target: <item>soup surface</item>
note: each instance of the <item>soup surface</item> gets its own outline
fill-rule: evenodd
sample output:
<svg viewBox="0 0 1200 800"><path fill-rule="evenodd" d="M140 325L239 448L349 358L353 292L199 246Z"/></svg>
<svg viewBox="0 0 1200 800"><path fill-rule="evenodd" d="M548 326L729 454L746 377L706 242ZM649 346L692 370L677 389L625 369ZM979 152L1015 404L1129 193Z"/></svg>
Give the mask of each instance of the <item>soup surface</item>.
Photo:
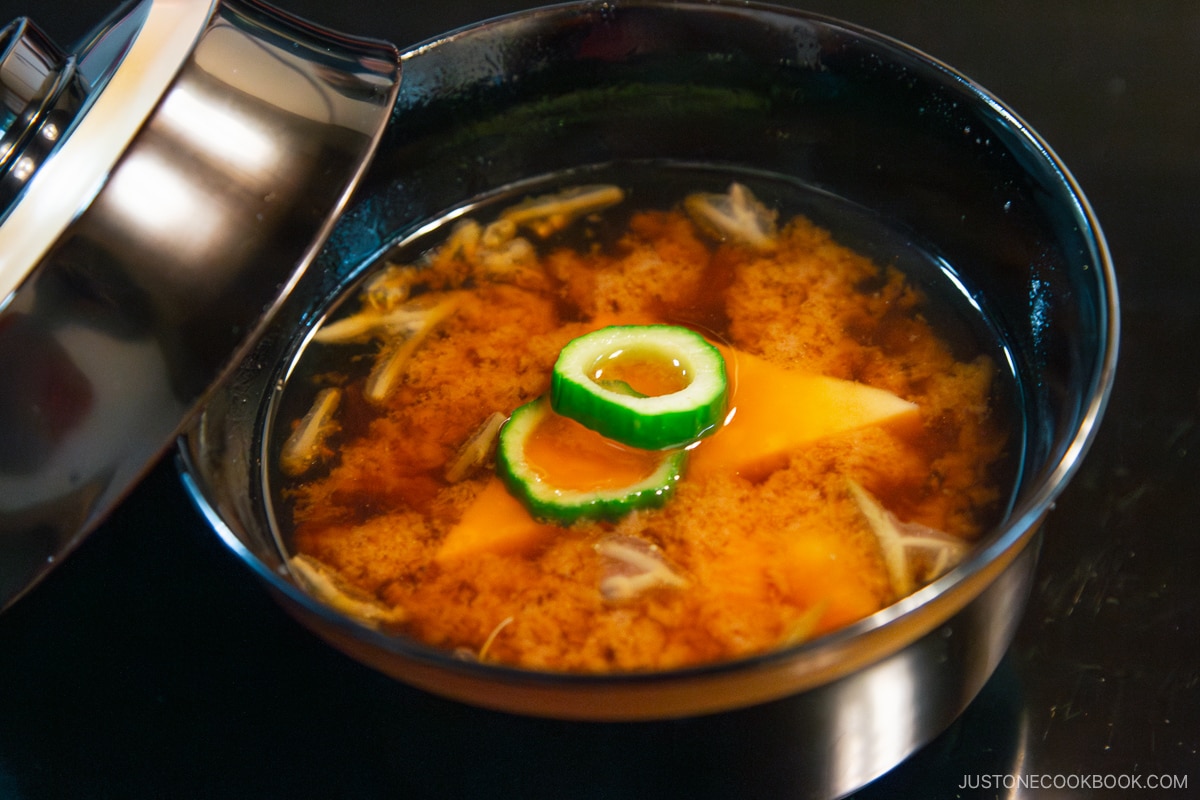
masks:
<svg viewBox="0 0 1200 800"><path fill-rule="evenodd" d="M1011 483L1008 427L995 399L1005 379L993 354L930 321L966 304L930 293L899 269L848 249L804 215L784 219L737 182L726 190L675 197L675 204L644 208L619 186L591 185L534 198L499 212L445 223L439 243L403 260L382 259L308 342L277 406L276 512L295 575L319 597L366 622L469 658L542 670L598 672L676 668L759 653L829 632L872 614L950 569L1002 510ZM665 325L696 331L719 350L728 376L721 424L681 446L680 466L651 501L567 522L530 505L497 473L496 438L515 409L547 396L559 351L575 339L608 326ZM523 446L529 466L551 491L617 491L653 472L673 452L618 444L562 415L547 411ZM653 353L615 364L604 377L624 394L670 395L693 380Z"/></svg>

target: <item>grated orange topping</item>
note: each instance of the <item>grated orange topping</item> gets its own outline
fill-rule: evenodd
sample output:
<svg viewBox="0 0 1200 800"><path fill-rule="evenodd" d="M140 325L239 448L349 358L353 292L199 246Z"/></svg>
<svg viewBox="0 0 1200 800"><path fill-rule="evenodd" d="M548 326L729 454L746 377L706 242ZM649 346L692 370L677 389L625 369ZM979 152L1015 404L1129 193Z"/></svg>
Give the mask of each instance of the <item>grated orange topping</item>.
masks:
<svg viewBox="0 0 1200 800"><path fill-rule="evenodd" d="M994 369L989 359L958 362L919 313L920 295L900 273L874 265L802 218L787 223L771 251L708 243L682 212L636 213L617 249L606 253L556 249L511 275L463 283L474 270L462 248L437 257L429 269L429 287L461 289L460 305L413 353L395 390L377 410L351 398L360 383L349 383L337 457L325 472L289 488L294 550L334 568L359 590L407 613L394 630L439 647L483 655L487 660L543 670L600 671L664 669L751 655L847 625L897 600L876 539L847 486L864 486L898 518L968 540L978 535L1001 497L992 472L1004 454L1005 436L988 406ZM579 523L567 529L523 520L521 505L501 495L487 465L454 484L446 481L443 466L491 413L509 411L545 392L557 353L570 339L613 319L692 325L763 366L767 388L780 385L770 374L821 376L868 386L917 406L882 423L838 429L733 465L710 459L680 482L675 497L662 509L634 512L615 523ZM616 566L599 545L615 536L639 541L678 578L614 602L598 589ZM760 418L740 421L747 431L771 429L788 405L775 399Z"/></svg>

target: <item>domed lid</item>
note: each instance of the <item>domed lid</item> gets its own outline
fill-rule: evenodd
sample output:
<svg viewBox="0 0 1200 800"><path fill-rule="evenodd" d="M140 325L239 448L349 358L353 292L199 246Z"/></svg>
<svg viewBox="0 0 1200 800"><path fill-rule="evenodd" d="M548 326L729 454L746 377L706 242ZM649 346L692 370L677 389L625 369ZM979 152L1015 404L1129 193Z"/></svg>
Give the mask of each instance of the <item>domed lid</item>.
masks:
<svg viewBox="0 0 1200 800"><path fill-rule="evenodd" d="M263 332L267 321L323 245L354 186L367 168L392 114L399 81L400 55L392 44L331 33L255 0L143 0L105 21L73 54L57 46L27 18L0 29L0 376L0 610L21 595L80 541L129 490Z"/></svg>
<svg viewBox="0 0 1200 800"><path fill-rule="evenodd" d="M215 2L183 0L147 0L93 33L78 54L68 54L56 45L29 18L17 18L0 32L0 308L80 210L88 203L182 67L213 13Z"/></svg>

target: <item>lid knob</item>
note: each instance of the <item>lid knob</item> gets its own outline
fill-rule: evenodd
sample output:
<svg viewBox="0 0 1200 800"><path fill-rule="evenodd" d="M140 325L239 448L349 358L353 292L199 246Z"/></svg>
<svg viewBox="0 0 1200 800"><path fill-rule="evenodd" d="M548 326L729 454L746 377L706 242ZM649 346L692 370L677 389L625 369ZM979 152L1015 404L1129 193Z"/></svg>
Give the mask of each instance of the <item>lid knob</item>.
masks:
<svg viewBox="0 0 1200 800"><path fill-rule="evenodd" d="M21 17L0 29L0 219L4 216L29 180L63 137L87 95L86 83L76 69L76 58L61 51L30 19Z"/></svg>

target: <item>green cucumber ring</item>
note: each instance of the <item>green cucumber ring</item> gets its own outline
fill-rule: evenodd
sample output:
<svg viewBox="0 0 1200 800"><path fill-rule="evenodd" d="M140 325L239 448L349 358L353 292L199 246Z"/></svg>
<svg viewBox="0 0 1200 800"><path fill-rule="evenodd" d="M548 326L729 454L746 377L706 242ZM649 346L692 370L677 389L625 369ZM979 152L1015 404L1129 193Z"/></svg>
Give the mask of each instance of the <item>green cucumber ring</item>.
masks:
<svg viewBox="0 0 1200 800"><path fill-rule="evenodd" d="M552 373L550 397L552 409L621 444L653 451L683 447L715 432L725 417L728 386L725 362L719 350L696 332L679 326L657 324L608 326L571 340L561 351ZM595 378L605 361L629 353L675 364L688 381L684 388L667 394L644 397L619 381L599 381Z"/></svg>
<svg viewBox="0 0 1200 800"><path fill-rule="evenodd" d="M566 525L582 520L602 520L613 521L636 509L660 507L673 495L686 463L688 452L683 450L664 453L657 469L645 479L618 489L592 491L566 490L549 485L525 459L525 444L547 414L551 413L549 402L544 397L516 408L501 430L497 444L496 471L512 495L522 502L534 518L540 521Z"/></svg>

